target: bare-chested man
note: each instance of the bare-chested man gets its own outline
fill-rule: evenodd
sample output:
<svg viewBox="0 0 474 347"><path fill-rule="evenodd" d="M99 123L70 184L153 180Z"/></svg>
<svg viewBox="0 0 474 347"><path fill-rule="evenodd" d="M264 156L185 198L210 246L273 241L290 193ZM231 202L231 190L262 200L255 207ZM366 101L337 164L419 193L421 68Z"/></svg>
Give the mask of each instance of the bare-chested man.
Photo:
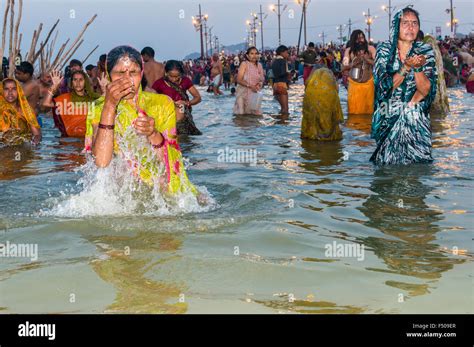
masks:
<svg viewBox="0 0 474 347"><path fill-rule="evenodd" d="M50 113L50 109L47 109L42 106L43 105L43 101L46 97L52 84L52 80L49 71L45 71L40 75L38 86L39 84L39 104L40 112L44 114Z"/></svg>
<svg viewBox="0 0 474 347"><path fill-rule="evenodd" d="M24 93L30 105L37 115L38 114L39 108L40 90L39 83L33 78L34 68L32 64L26 61L22 62L16 67L15 74L16 79L21 83Z"/></svg>
<svg viewBox="0 0 474 347"><path fill-rule="evenodd" d="M212 56L211 71L211 81L212 79L211 85L215 96L216 95L221 95L223 94L219 89L223 79L223 67L221 62L217 53L216 53Z"/></svg>
<svg viewBox="0 0 474 347"><path fill-rule="evenodd" d="M154 59L155 51L150 47L146 47L142 49L141 54L143 58L144 62L144 76L146 83L145 91L155 92L151 87L153 86L154 82L163 77L164 77L164 65L158 62Z"/></svg>

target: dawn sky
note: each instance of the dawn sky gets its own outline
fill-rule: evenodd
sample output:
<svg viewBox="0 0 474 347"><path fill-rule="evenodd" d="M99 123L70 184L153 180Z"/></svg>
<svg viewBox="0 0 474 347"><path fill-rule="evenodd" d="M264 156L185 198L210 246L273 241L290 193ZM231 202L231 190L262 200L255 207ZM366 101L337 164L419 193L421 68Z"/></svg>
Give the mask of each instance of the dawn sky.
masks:
<svg viewBox="0 0 474 347"><path fill-rule="evenodd" d="M200 48L199 37L191 22L191 16L198 14L198 4L201 3L203 14L209 14L209 26L213 26L213 34L218 35L221 46L243 42L246 36L246 20L250 18L250 12L259 10L259 5L263 4L263 11L269 15L264 21L264 45L275 47L278 43L277 15L269 10L269 6L278 1L240 0L189 0L183 1L155 0L80 0L25 0L20 32L23 32L22 51L23 55L29 48L33 31L41 21L44 25L42 39L58 17L60 21L57 47L69 37L73 40L86 22L97 12L98 17L86 32L85 41L74 57L82 60L99 43L99 48L87 62L95 64L99 55L120 44L128 44L140 49L147 45L156 49L158 61L174 58L181 59L189 53L198 52ZM371 14L378 15L372 27L372 36L376 41L388 38L388 16L380 7L388 1L357 0L359 1L311 0L308 9L308 41L320 42L319 34L324 31L327 41L331 40L336 41L339 35L336 28L339 24L346 24L350 17L353 23L352 30L366 27L362 13L370 8ZM410 3L420 12L421 28L426 33L434 31L436 26L441 26L443 35L450 34L446 24L450 17L445 11L449 6L449 0L392 0L392 6L402 7ZM282 16L282 43L294 46L297 42L301 8L295 1L282 0L282 4L289 5ZM458 32L468 33L474 29L474 8L472 0L455 1L455 15L459 20ZM3 13L5 6L5 0L1 1ZM260 35L257 42L260 48Z"/></svg>

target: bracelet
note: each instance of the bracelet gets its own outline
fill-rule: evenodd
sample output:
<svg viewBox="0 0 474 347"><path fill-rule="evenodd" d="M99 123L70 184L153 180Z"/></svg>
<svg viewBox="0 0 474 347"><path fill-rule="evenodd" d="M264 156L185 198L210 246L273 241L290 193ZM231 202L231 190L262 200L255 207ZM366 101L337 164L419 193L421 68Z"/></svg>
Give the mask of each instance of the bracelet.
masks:
<svg viewBox="0 0 474 347"><path fill-rule="evenodd" d="M103 129L110 130L114 130L114 126L116 125L110 125L99 123L98 128Z"/></svg>
<svg viewBox="0 0 474 347"><path fill-rule="evenodd" d="M414 68L414 72L422 72L423 71L423 67L418 67L420 68Z"/></svg>
<svg viewBox="0 0 474 347"><path fill-rule="evenodd" d="M159 132L158 133L155 129L153 134L149 136L153 136L155 132L156 133L160 134L162 138L162 140L160 144L151 144L153 148L158 149L162 147L163 147L164 143L165 143L165 139L163 135Z"/></svg>

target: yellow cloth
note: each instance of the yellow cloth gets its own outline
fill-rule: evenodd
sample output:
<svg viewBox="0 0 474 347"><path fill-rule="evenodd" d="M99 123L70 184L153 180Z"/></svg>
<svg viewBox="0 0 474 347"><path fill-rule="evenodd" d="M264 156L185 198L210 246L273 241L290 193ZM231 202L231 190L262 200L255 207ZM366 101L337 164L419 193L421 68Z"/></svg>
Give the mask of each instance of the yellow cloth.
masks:
<svg viewBox="0 0 474 347"><path fill-rule="evenodd" d="M3 134L0 138L0 142L13 145L20 144L31 138L31 126L40 129L35 113L29 104L25 95L18 81L11 79L6 79L0 85L0 130ZM3 95L3 84L7 81L14 81L18 95L17 105L7 102Z"/></svg>
<svg viewBox="0 0 474 347"><path fill-rule="evenodd" d="M348 80L348 114L373 114L374 110L374 81L373 76L366 82L362 83L356 82L350 78Z"/></svg>
<svg viewBox="0 0 474 347"><path fill-rule="evenodd" d="M133 122L138 116L138 112L132 104L122 101L118 104L114 133L114 153L123 157L128 161L137 176L144 182L150 185L157 183L169 193L185 192L189 191L196 194L198 190L189 182L182 160L182 155L177 140L175 106L173 101L166 95L144 92L140 90L138 98L138 106L149 116L155 119L155 129L161 133L165 139L165 144L159 149L153 149L147 141L145 146L140 145L141 139L132 126ZM95 107L90 110L87 117L86 143L92 143L92 137L94 133L94 126L97 126L100 120L104 103L104 96L95 101ZM156 156L150 151L156 151Z"/></svg>
<svg viewBox="0 0 474 347"><path fill-rule="evenodd" d="M303 113L301 137L304 138L323 141L332 141L342 139L342 133L338 124L344 120L338 92L336 80L332 72L326 68L320 68L313 71L306 83L306 88L303 103Z"/></svg>

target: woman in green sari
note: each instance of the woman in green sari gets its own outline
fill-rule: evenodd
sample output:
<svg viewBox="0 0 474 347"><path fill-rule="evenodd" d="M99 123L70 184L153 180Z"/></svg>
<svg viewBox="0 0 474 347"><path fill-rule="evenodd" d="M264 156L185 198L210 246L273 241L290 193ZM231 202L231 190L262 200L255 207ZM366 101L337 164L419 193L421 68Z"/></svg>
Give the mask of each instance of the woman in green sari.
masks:
<svg viewBox="0 0 474 347"><path fill-rule="evenodd" d="M154 188L159 187L160 191L169 194L190 192L197 195L198 191L188 180L182 160L181 152L177 140L175 106L173 101L166 95L145 92L141 90L140 83L143 72L143 62L139 52L128 46L120 46L111 50L107 56L106 71L110 81L106 88L105 96L96 100L94 108L90 110L88 115L86 136L92 140L92 152L95 158L95 164L99 167L108 167L114 156L118 156L127 163L132 173L138 180Z"/></svg>
<svg viewBox="0 0 474 347"><path fill-rule="evenodd" d="M389 41L381 43L377 48L376 59L374 69L374 79L376 92L375 101L375 109L372 122L372 137L376 140L377 148L370 159L378 165L392 164L405 164L427 162L432 162L431 149L431 130L429 110L436 93L437 82L438 78L435 59L432 46L416 40L420 27L419 14L411 8L405 8L397 12L394 17Z"/></svg>
<svg viewBox="0 0 474 347"><path fill-rule="evenodd" d="M339 125L344 121L343 114L339 99L337 82L332 71L326 68L314 68L306 82L305 94L303 101L303 114L301 130L301 138L322 141L334 141L342 139L342 132Z"/></svg>

